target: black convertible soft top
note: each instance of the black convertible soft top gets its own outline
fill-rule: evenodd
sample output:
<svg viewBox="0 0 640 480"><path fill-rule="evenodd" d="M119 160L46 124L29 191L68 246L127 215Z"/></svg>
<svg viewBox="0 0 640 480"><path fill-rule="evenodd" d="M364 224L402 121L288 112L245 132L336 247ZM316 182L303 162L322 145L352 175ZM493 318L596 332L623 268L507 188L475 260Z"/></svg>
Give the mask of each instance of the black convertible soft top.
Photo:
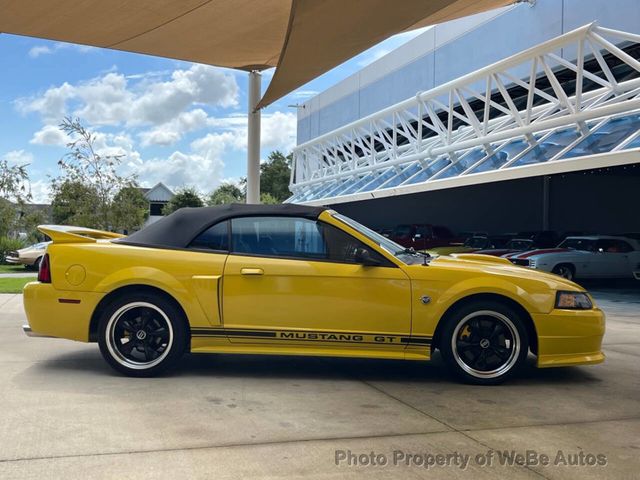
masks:
<svg viewBox="0 0 640 480"><path fill-rule="evenodd" d="M209 227L223 220L236 217L259 216L288 216L308 218L315 220L327 208L319 207L313 207L293 204L273 205L231 204L221 206L194 208L183 208L134 233L127 237L113 241L114 242L140 246L179 248L186 248L197 235Z"/></svg>

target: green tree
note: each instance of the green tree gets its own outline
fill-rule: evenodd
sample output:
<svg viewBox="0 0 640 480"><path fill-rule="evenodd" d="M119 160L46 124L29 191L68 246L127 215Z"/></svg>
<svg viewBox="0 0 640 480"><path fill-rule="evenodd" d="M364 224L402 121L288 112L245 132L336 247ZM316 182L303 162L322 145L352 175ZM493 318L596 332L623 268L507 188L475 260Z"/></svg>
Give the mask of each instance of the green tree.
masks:
<svg viewBox="0 0 640 480"><path fill-rule="evenodd" d="M245 196L239 187L231 183L223 183L207 197L207 205L211 206L235 203L243 203L245 200Z"/></svg>
<svg viewBox="0 0 640 480"><path fill-rule="evenodd" d="M147 218L149 213L149 203L139 188L131 186L125 186L113 198L110 214L111 218L110 222L113 229L121 231L131 232L141 227Z"/></svg>
<svg viewBox="0 0 640 480"><path fill-rule="evenodd" d="M52 182L52 216L53 222L57 224L72 225L93 228L103 228L99 206L100 200L99 195L95 188L91 185L87 185L79 180L64 179Z"/></svg>
<svg viewBox="0 0 640 480"><path fill-rule="evenodd" d="M261 164L260 188L262 193L265 193L276 199L278 203L282 203L286 199L291 196L289 186L291 171L290 167L292 160L292 155L285 156L284 154L277 150L270 153L266 161Z"/></svg>
<svg viewBox="0 0 640 480"><path fill-rule="evenodd" d="M52 180L52 187L54 191L61 191L57 184L69 181L85 187L85 193L91 192L91 196L95 202L92 214L96 218L95 222L91 220L97 228L107 229L111 228L111 209L114 196L123 188L135 186L135 176L124 177L118 174L117 170L124 156L102 154L95 148L96 134L85 128L78 119L73 119L66 117L60 125L60 129L73 139L67 146L70 150L58 163L63 173L63 177ZM79 205L79 210L84 210L85 205ZM80 193L79 189L74 193Z"/></svg>
<svg viewBox="0 0 640 480"><path fill-rule="evenodd" d="M188 207L202 207L204 204L198 191L192 187L183 187L177 191L173 198L163 207L163 214L167 215L181 208Z"/></svg>
<svg viewBox="0 0 640 480"><path fill-rule="evenodd" d="M6 236L18 229L20 225L20 213L24 204L32 198L29 189L29 179L27 171L28 164L16 165L11 165L5 158L0 161L0 236Z"/></svg>
<svg viewBox="0 0 640 480"><path fill-rule="evenodd" d="M260 199L261 204L268 205L274 205L282 203L282 202L269 193L263 192L261 192Z"/></svg>
<svg viewBox="0 0 640 480"><path fill-rule="evenodd" d="M54 222L107 230L135 230L143 225L148 204L138 189L135 176L124 177L117 172L124 156L120 155L103 154L95 146L97 135L82 125L78 119L65 118L59 128L74 140L67 144L69 151L58 163L62 173L60 177L52 179L51 186L53 194L52 213Z"/></svg>

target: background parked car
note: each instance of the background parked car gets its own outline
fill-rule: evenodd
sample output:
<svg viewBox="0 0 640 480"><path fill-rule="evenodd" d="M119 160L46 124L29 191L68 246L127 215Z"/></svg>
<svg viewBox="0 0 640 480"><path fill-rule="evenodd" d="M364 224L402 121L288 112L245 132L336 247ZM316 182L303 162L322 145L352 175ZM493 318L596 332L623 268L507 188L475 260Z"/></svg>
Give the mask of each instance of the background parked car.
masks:
<svg viewBox="0 0 640 480"><path fill-rule="evenodd" d="M513 239L507 242L504 248L495 248L483 250L480 250L474 253L496 256L501 256L514 253L528 251L535 249L537 247L532 239Z"/></svg>
<svg viewBox="0 0 640 480"><path fill-rule="evenodd" d="M52 242L40 242L18 250L8 252L5 261L10 264L21 264L28 268L38 269L41 260L46 250L46 247Z"/></svg>
<svg viewBox="0 0 640 480"><path fill-rule="evenodd" d="M555 247L559 244L562 239L557 232L551 231L527 231L525 232L520 232L517 234L517 238L522 239L529 239L533 240L535 246L539 248L550 248Z"/></svg>
<svg viewBox="0 0 640 480"><path fill-rule="evenodd" d="M425 251L433 256L438 255L448 255L454 253L473 253L485 249L493 248L494 246L490 237L482 236L476 236L467 239L463 244L451 245L429 249Z"/></svg>
<svg viewBox="0 0 640 480"><path fill-rule="evenodd" d="M448 245L455 242L461 242L461 240L457 237L446 227L437 225L423 224L405 224L396 226L392 233L390 239L407 248L413 248L416 250L423 250Z"/></svg>
<svg viewBox="0 0 640 480"><path fill-rule="evenodd" d="M584 236L580 237L568 237L555 249L540 249L506 256L514 264L555 273L568 279L581 278L633 278L640 279L640 244L636 240L624 237L606 236Z"/></svg>

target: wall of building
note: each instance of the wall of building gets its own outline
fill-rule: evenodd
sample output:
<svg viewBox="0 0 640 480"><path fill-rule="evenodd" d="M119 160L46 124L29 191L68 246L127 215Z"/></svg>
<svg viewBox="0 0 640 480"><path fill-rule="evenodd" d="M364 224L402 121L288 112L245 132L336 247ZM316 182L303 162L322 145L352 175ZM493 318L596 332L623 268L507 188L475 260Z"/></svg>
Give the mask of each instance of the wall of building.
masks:
<svg viewBox="0 0 640 480"><path fill-rule="evenodd" d="M298 145L412 96L421 91L427 90L591 22L596 21L602 26L640 34L640 2L636 0L538 0L532 5L526 3L435 26L396 50L331 88L306 102L298 111ZM575 51L557 52L566 58L574 59Z"/></svg>
<svg viewBox="0 0 640 480"><path fill-rule="evenodd" d="M487 231L491 233L512 232L543 229L543 177L533 177L524 179L406 195L335 205L332 208L369 226L376 228L391 228L398 224L409 223L427 223L445 225L456 231ZM640 216L635 214L640 188L640 164L631 166L610 168L599 171L581 172L552 176L549 185L549 228L558 232L577 231L596 233L614 233L628 231L640 231Z"/></svg>

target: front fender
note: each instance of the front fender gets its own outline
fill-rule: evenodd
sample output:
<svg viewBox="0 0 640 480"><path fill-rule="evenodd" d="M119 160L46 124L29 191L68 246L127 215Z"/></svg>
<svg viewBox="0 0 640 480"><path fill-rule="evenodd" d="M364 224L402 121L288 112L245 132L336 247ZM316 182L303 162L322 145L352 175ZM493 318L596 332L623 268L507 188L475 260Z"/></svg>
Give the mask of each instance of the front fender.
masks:
<svg viewBox="0 0 640 480"><path fill-rule="evenodd" d="M519 304L531 314L550 312L553 307L554 295L547 289L526 289L506 279L490 276L463 279L454 283L448 283L429 280L418 280L413 282L413 303L414 307L413 314L412 331L414 335L433 336L440 320L449 309L459 301L471 296L481 294L498 295L509 299ZM425 305L422 299L425 294L430 297L431 301Z"/></svg>

